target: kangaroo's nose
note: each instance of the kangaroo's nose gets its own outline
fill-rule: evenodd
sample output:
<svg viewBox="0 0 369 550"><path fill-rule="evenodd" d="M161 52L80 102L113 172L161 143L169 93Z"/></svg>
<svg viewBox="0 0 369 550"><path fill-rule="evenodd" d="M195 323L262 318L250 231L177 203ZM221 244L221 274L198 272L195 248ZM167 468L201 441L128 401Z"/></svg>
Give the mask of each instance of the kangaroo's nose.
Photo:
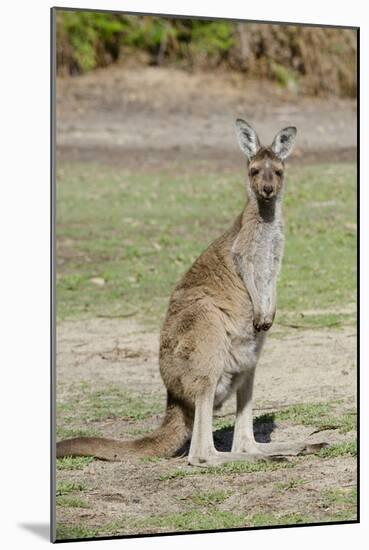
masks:
<svg viewBox="0 0 369 550"><path fill-rule="evenodd" d="M263 190L266 195L270 195L271 194L273 190L273 186L269 184L265 184L263 188Z"/></svg>

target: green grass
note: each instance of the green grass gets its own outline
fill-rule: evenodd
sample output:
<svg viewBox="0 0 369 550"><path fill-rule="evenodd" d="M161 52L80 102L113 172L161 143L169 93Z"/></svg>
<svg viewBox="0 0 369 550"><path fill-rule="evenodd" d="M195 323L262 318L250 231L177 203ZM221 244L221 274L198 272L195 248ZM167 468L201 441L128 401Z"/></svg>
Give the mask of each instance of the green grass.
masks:
<svg viewBox="0 0 369 550"><path fill-rule="evenodd" d="M356 506L357 502L357 487L350 489L343 489L337 488L333 489L325 490L322 495L325 501L326 505L330 506L333 505L347 505Z"/></svg>
<svg viewBox="0 0 369 550"><path fill-rule="evenodd" d="M274 513L257 513L252 516L249 520L249 525L255 527L267 526L276 525L291 525L307 523L311 523L312 521L311 517L302 515L298 513L272 514Z"/></svg>
<svg viewBox="0 0 369 550"><path fill-rule="evenodd" d="M57 531L57 539L94 537L105 535L123 535L128 532L134 533L141 532L161 532L208 530L213 530L246 526L246 520L245 515L227 511L221 511L213 509L205 512L198 510L180 513L175 513L163 515L154 515L144 518L140 518L129 516L125 516L115 521L94 529L82 526L75 526L59 525Z"/></svg>
<svg viewBox="0 0 369 550"><path fill-rule="evenodd" d="M57 498L59 496L69 495L68 494L77 492L82 491L86 488L84 484L78 483L71 481L59 481L57 485L56 494Z"/></svg>
<svg viewBox="0 0 369 550"><path fill-rule="evenodd" d="M328 512L330 517L337 521L344 521L355 520L357 517L357 488L335 488L322 491L323 506Z"/></svg>
<svg viewBox="0 0 369 550"><path fill-rule="evenodd" d="M118 387L114 386L110 386L94 391L85 386L71 399L58 404L57 410L58 422L71 422L75 419L79 421L91 422L113 418L117 418L136 421L145 419L154 415L163 413L165 408L165 402L161 397L155 394L135 394L131 392L125 391ZM62 430L68 431L68 428L62 428Z"/></svg>
<svg viewBox="0 0 369 550"><path fill-rule="evenodd" d="M254 428L261 424L273 424L277 421L287 421L296 424L311 426L315 426L319 431L330 430L337 430L341 433L346 433L356 430L357 420L357 415L355 411L351 410L344 412L339 412L340 402L328 402L324 403L310 403L293 405L273 412L260 415L254 418ZM214 421L214 428L219 432L214 435L216 439L222 439L222 431L233 430L234 423L231 419L225 418L216 418Z"/></svg>
<svg viewBox="0 0 369 550"><path fill-rule="evenodd" d="M56 530L56 540L79 539L92 538L97 536L99 532L99 528L91 528L80 525L75 526L69 525L64 524L60 522L58 522Z"/></svg>
<svg viewBox="0 0 369 550"><path fill-rule="evenodd" d="M166 531L185 531L208 530L227 529L246 525L245 517L243 514L227 511L212 510L203 512L203 511L196 510L182 513L174 513L161 516L148 517L144 525L157 529L159 528Z"/></svg>
<svg viewBox="0 0 369 550"><path fill-rule="evenodd" d="M246 518L244 514L227 511L221 511L214 508L206 508L206 510L196 510L179 513L173 513L162 515L152 515L145 518L140 518L129 516L123 517L113 523L106 525L100 529L100 534L123 534L129 530L132 532L164 532L212 530L232 528L246 526Z"/></svg>
<svg viewBox="0 0 369 550"><path fill-rule="evenodd" d="M77 437L97 437L103 435L100 431L94 428L71 428L59 425L57 428L56 432L58 440L63 439Z"/></svg>
<svg viewBox="0 0 369 550"><path fill-rule="evenodd" d="M71 495L67 495L69 496L61 496L56 498L56 505L65 508L90 508L90 505L84 500L77 496Z"/></svg>
<svg viewBox="0 0 369 550"><path fill-rule="evenodd" d="M160 481L164 481L198 475L213 475L236 474L251 473L258 472L273 471L281 469L290 468L294 468L294 463L289 461L262 461L254 462L241 461L237 462L232 462L222 465L216 466L202 467L181 468L165 474L162 474L159 478Z"/></svg>
<svg viewBox="0 0 369 550"><path fill-rule="evenodd" d="M226 418L214 418L213 425L214 429L217 430L228 430L232 429L233 431L234 424L234 420L233 420Z"/></svg>
<svg viewBox="0 0 369 550"><path fill-rule="evenodd" d="M92 457L64 457L62 458L58 458L56 462L56 466L57 470L81 470L95 459Z"/></svg>
<svg viewBox="0 0 369 550"><path fill-rule="evenodd" d="M262 415L256 418L254 422L274 422L275 420L292 422L293 424L297 424L313 426L320 430L331 429L337 430L341 433L347 433L356 429L356 412L352 410L340 413L338 409L339 403L335 402L327 402L325 403L311 403L294 405L274 412Z"/></svg>
<svg viewBox="0 0 369 550"><path fill-rule="evenodd" d="M356 441L347 442L334 444L320 450L318 456L325 458L334 458L349 455L353 456L357 456L357 445Z"/></svg>
<svg viewBox="0 0 369 550"><path fill-rule="evenodd" d="M197 174L195 164L192 173L131 173L120 168L88 163L59 163L57 175L57 272L58 318L102 315L123 317L132 314L158 328L164 315L170 293L179 278L208 244L230 225L242 208L244 199L243 174L236 172ZM333 164L289 168L285 196L286 246L283 266L279 283L277 321L302 323L301 313L305 310L318 310L302 320L304 325L334 325L350 321L350 316L323 312L333 307L341 307L355 300L356 268L356 234L352 224L356 221L356 177L354 164ZM90 281L94 277L102 277L106 283L102 288Z"/></svg>
<svg viewBox="0 0 369 550"><path fill-rule="evenodd" d="M315 519L311 516L294 513L284 513L280 514L268 513L257 513L250 515L238 512L219 510L213 507L206 507L204 511L199 509L191 511L161 515L154 515L144 518L125 516L111 523L101 526L95 530L83 527L73 527L61 526L60 533L65 533L65 537L61 536L57 538L81 538L89 536L116 535L123 535L127 533L160 532L171 532L213 530L249 527L257 527L277 525L291 525L309 523L316 521L334 521L339 512L337 512L333 519ZM86 534L91 532L95 535Z"/></svg>
<svg viewBox="0 0 369 550"><path fill-rule="evenodd" d="M136 428L132 428L127 430L127 432L129 435L136 436L140 436L140 437L149 433L152 431L150 428L142 428L138 427Z"/></svg>
<svg viewBox="0 0 369 550"><path fill-rule="evenodd" d="M357 517L357 512L355 507L354 509L340 510L338 510L332 513L330 513L326 519L322 519L321 521L325 522L352 521L356 521Z"/></svg>
<svg viewBox="0 0 369 550"><path fill-rule="evenodd" d="M162 457L156 456L146 456L141 458L140 457L140 462L147 463L157 463L161 461L162 459Z"/></svg>
<svg viewBox="0 0 369 550"><path fill-rule="evenodd" d="M298 488L306 483L306 480L298 478L295 478L291 479L286 482L280 482L275 484L275 487L279 490L285 491Z"/></svg>
<svg viewBox="0 0 369 550"><path fill-rule="evenodd" d="M152 515L145 518L139 518L126 515L113 523L103 526L100 530L100 534L123 534L129 530L132 532L165 532L188 531L214 530L241 527L247 526L247 519L245 514L228 511L221 511L214 508L208 508L201 510L197 508L196 510L177 513L171 513L163 515Z"/></svg>
<svg viewBox="0 0 369 550"><path fill-rule="evenodd" d="M228 491L218 490L217 491L205 492L198 492L191 495L187 498L195 504L203 507L214 506L218 505L224 502L232 494Z"/></svg>

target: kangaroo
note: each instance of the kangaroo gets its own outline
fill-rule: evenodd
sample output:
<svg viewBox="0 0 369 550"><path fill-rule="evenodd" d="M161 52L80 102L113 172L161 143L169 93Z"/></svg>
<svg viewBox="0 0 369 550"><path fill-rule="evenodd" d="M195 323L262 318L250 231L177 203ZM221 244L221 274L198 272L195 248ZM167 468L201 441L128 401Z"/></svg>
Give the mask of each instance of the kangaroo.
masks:
<svg viewBox="0 0 369 550"><path fill-rule="evenodd" d="M254 129L242 119L236 119L236 133L240 147L247 159L248 175L246 182L247 204L232 226L206 249L182 278L172 293L160 337L159 363L161 376L167 390L167 408L161 426L151 434L133 441L124 441L100 438L74 438L57 443L57 456L75 455L87 455L106 460L120 460L134 456L172 456L191 436L188 464L200 466L216 465L239 460L263 460L318 451L324 444L310 444L306 441L286 443L259 443L255 441L253 429L252 399L255 369L267 332L273 324L276 311L276 285L284 248L282 212L282 200L284 188L285 162L293 147L297 130L293 126L282 129L275 137L270 147L262 147ZM236 394L236 416L232 448L230 452L221 452L215 449L212 430L213 410L218 408L235 392Z"/></svg>

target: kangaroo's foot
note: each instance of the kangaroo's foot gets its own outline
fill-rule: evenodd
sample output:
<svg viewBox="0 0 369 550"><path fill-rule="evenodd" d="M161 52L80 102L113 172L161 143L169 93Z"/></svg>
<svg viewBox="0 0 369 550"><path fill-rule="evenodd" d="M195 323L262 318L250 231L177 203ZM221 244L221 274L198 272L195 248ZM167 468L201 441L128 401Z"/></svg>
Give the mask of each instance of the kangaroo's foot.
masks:
<svg viewBox="0 0 369 550"><path fill-rule="evenodd" d="M254 452L222 452L214 450L206 456L189 456L188 461L190 465L204 467L221 465L233 462L241 462L239 461L255 463L259 461L266 462L271 460L276 461L284 460L284 458L275 453L273 456L262 453L258 451Z"/></svg>
<svg viewBox="0 0 369 550"><path fill-rule="evenodd" d="M276 442L266 443L255 443L256 449L264 456L272 456L276 455L287 456L295 456L309 454L314 454L318 452L325 447L329 445L325 442L315 443L311 443L307 441L300 441L302 442L286 443L280 443Z"/></svg>

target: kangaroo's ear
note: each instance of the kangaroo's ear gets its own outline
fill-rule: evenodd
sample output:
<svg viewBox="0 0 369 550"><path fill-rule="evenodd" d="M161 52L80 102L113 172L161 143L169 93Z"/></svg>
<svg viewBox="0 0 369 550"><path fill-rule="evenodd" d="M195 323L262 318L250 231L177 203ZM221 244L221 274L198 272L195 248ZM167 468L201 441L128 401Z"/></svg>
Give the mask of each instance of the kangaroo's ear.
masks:
<svg viewBox="0 0 369 550"><path fill-rule="evenodd" d="M252 127L248 123L241 119L236 119L236 132L239 145L241 149L249 160L254 156L260 148L260 144L259 139L256 133Z"/></svg>
<svg viewBox="0 0 369 550"><path fill-rule="evenodd" d="M288 157L293 148L297 131L296 127L291 126L283 129L276 135L273 141L271 148L278 158L282 160Z"/></svg>

